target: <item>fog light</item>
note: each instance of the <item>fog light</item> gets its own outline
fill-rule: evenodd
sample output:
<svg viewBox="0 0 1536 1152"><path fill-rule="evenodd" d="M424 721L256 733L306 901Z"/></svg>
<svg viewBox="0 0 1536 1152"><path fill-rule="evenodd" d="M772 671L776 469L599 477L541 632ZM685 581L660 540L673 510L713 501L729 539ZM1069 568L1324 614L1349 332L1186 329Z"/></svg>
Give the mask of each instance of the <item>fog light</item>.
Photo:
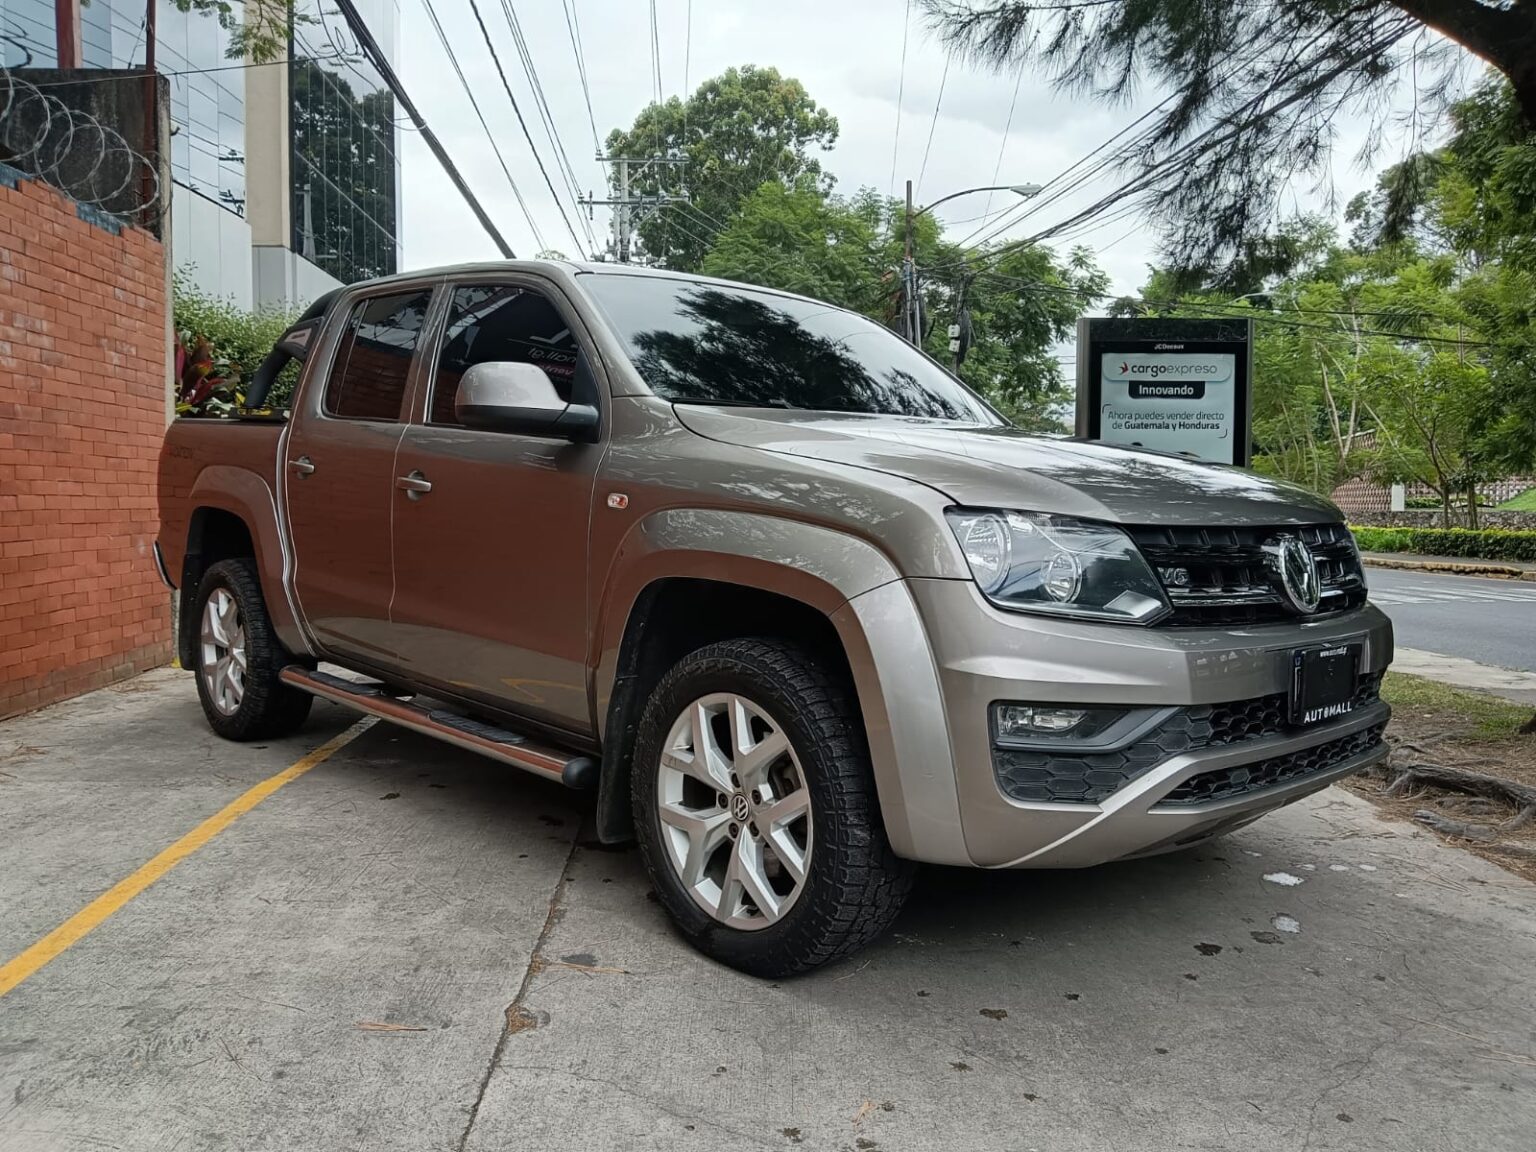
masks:
<svg viewBox="0 0 1536 1152"><path fill-rule="evenodd" d="M1057 735L1069 732L1078 726L1089 713L1084 709L1060 708L1018 704L998 705L996 716L997 735L1002 738L1021 738L1040 735Z"/></svg>

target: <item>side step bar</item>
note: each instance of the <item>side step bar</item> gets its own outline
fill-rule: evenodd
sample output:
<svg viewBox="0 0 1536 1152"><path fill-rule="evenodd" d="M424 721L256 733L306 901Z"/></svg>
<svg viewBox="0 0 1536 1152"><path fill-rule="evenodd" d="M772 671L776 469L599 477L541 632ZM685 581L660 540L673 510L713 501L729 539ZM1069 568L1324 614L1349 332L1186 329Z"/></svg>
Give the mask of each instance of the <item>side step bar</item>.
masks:
<svg viewBox="0 0 1536 1152"><path fill-rule="evenodd" d="M403 727L581 790L597 787L599 766L591 756L575 756L538 744L514 732L441 708L429 708L388 694L383 685L369 681L357 681L292 664L279 673L283 683L322 698L374 715Z"/></svg>

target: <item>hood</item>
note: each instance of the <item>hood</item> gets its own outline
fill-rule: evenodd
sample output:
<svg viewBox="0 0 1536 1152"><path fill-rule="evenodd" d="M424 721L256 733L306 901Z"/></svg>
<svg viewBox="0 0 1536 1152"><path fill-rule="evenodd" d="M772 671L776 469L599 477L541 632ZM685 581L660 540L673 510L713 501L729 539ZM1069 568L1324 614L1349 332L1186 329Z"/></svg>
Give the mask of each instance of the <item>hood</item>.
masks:
<svg viewBox="0 0 1536 1152"><path fill-rule="evenodd" d="M887 416L677 405L677 417L694 433L717 441L782 454L856 466L924 483L965 506L1025 509L1127 524L1269 525L1335 522L1343 519L1334 504L1298 486L1233 467L1199 463L1183 457L1081 441L1033 436L1015 429L953 425Z"/></svg>

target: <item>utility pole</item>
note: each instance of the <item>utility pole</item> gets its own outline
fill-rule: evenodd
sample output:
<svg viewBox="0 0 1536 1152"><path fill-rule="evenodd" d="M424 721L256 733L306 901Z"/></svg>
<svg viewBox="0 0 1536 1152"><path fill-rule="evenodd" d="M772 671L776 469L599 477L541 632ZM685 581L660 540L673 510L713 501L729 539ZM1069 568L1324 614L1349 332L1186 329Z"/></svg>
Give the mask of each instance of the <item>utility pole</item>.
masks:
<svg viewBox="0 0 1536 1152"><path fill-rule="evenodd" d="M960 282L955 320L949 329L949 348L952 354L952 372L958 377L971 341L971 331L970 318L966 301L971 278L965 275Z"/></svg>
<svg viewBox="0 0 1536 1152"><path fill-rule="evenodd" d="M909 342L915 345L919 343L920 318L917 313L913 229L915 219L913 201L913 182L909 179L906 183L905 257L903 267L905 318L905 334Z"/></svg>
<svg viewBox="0 0 1536 1152"><path fill-rule="evenodd" d="M907 306L904 326L907 339L915 345L920 345L922 337L922 318L914 253L914 230L916 218L930 212L939 205L961 196L984 191L1011 191L1027 199L1037 196L1043 189L1039 184L997 185L965 189L942 197L919 209L914 210L912 181L906 183L906 238L903 277ZM957 316L957 324L950 326L957 330L951 333L951 351L958 353L955 363L956 372L964 356L965 349L954 344L957 339L962 339L958 330L963 325L962 317ZM961 342L969 343L967 335Z"/></svg>
<svg viewBox="0 0 1536 1152"><path fill-rule="evenodd" d="M620 263L630 263L634 227L651 212L671 203L685 203L690 200L687 194L674 195L659 191L652 195L631 195L631 178L640 176L652 165L684 165L689 161L685 153L672 156L630 157L624 156L596 156L597 161L616 165L617 198L597 199L590 195L578 201L588 207L590 220L594 206L606 206L614 209L613 224L617 257ZM638 164L638 168L632 174L630 164Z"/></svg>

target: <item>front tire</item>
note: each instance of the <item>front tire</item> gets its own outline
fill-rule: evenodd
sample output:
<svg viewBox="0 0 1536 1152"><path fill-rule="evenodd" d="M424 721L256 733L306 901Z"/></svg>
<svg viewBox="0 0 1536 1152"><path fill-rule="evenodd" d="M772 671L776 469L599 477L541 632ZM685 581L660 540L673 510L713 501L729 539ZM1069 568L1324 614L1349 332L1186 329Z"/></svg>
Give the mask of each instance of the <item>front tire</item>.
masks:
<svg viewBox="0 0 1536 1152"><path fill-rule="evenodd" d="M686 938L702 952L736 969L769 978L804 972L857 951L882 933L901 911L915 868L893 854L885 835L861 720L852 687L798 646L771 639L744 639L716 643L689 654L664 676L647 703L637 735L632 774L632 795L638 841L659 899Z"/></svg>
<svg viewBox="0 0 1536 1152"><path fill-rule="evenodd" d="M314 697L280 683L279 674L290 659L275 637L265 606L254 561L240 558L221 561L209 567L200 583L196 603L196 680L201 704L210 727L221 737L240 742L284 736L298 729L308 716Z"/></svg>

